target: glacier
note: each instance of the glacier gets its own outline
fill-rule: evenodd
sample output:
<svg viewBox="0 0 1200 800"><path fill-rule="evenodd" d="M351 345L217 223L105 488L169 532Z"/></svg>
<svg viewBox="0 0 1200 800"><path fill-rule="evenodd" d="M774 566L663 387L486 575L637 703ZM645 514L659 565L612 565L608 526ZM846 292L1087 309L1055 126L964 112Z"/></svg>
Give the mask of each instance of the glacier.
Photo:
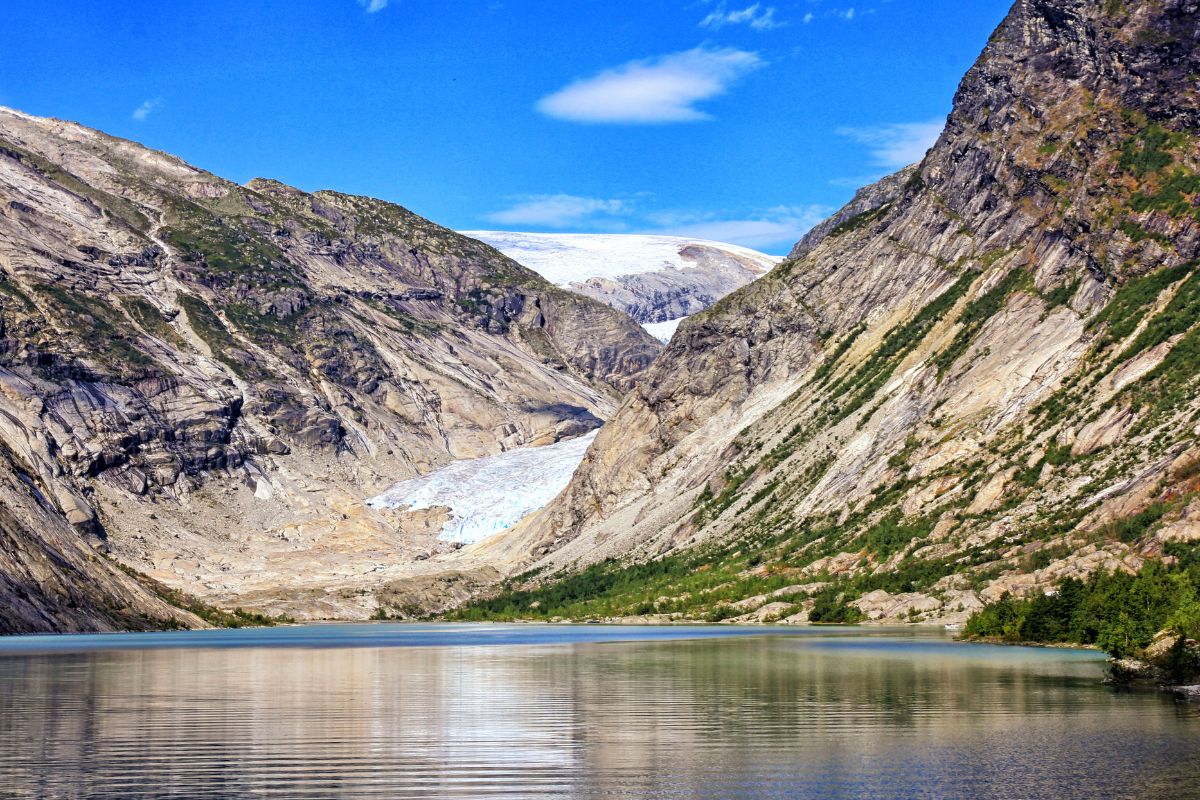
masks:
<svg viewBox="0 0 1200 800"><path fill-rule="evenodd" d="M632 289L629 278L650 273L691 273L699 287L710 286L718 297L731 289L704 277L713 267L697 254L696 248L703 248L723 254L727 265L714 275L718 281L727 279L731 268L761 275L772 269L782 259L744 247L703 239L664 235L624 234L534 233L527 232L474 230L461 233L489 244L558 286L579 292L629 313L629 309L607 291L590 292L587 282L596 279L614 281L636 292L645 290ZM667 344L685 315L662 321L647 321L636 316L649 334ZM658 297L647 295L645 299L652 303Z"/></svg>
<svg viewBox="0 0 1200 800"><path fill-rule="evenodd" d="M773 268L781 259L749 248L704 239L662 235L614 234L537 233L475 230L459 232L490 245L555 284L565 287L574 282L595 278L614 278L666 269L687 270L695 268L696 264L681 253L690 245L704 245L737 256L754 265L763 273Z"/></svg>
<svg viewBox="0 0 1200 800"><path fill-rule="evenodd" d="M668 344L680 324L686 317L678 318L661 322L647 323L642 323L642 327L649 333L664 344Z"/></svg>
<svg viewBox="0 0 1200 800"><path fill-rule="evenodd" d="M475 543L513 526L524 517L546 505L566 486L598 431L593 431L582 436L543 446L510 450L493 456L457 461L423 476L397 483L381 494L368 500L367 505L376 508L406 508L412 510L445 507L450 508L450 516L438 538L465 544Z"/></svg>

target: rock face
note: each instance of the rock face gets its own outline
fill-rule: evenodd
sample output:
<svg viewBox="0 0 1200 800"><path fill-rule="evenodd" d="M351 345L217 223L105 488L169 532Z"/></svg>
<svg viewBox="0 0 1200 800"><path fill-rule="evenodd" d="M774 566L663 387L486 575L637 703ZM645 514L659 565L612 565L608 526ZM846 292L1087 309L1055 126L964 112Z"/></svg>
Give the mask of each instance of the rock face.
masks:
<svg viewBox="0 0 1200 800"><path fill-rule="evenodd" d="M265 179L240 187L166 155L77 125L0 109L0 478L5 496L0 524L0 599L6 631L197 622L172 609L109 562L108 555L169 585L214 601L337 615L369 613L363 589L392 579L432 545L385 513L363 508L360 501L387 485L460 459L580 434L604 420L662 347L622 313L560 289L492 249L383 201L331 192L308 193Z"/></svg>
<svg viewBox="0 0 1200 800"><path fill-rule="evenodd" d="M913 165L858 190L850 201L833 215L815 226L796 243L788 255L789 260L800 259L809 253L822 241L835 233L839 234L868 223L886 212L889 206L900 198L910 183L917 181L918 169Z"/></svg>
<svg viewBox="0 0 1200 800"><path fill-rule="evenodd" d="M465 234L484 241L557 284L623 311L641 323L650 325L676 320L704 310L723 297L768 272L780 259L738 246L702 240L665 236L590 234L542 234L476 231Z"/></svg>
<svg viewBox="0 0 1200 800"><path fill-rule="evenodd" d="M545 576L613 557L639 561L695 551L752 581L769 564L769 575L828 581L828 606L855 606L873 617L932 619L971 609L992 585L1023 591L1096 568L1129 568L1189 534L1197 471L1171 467L1196 456L1200 356L1200 89L1200 1L1018 0L959 87L945 131L923 162L858 193L851 204L803 239L774 271L684 322L666 351L605 427L563 495L509 538Z"/></svg>

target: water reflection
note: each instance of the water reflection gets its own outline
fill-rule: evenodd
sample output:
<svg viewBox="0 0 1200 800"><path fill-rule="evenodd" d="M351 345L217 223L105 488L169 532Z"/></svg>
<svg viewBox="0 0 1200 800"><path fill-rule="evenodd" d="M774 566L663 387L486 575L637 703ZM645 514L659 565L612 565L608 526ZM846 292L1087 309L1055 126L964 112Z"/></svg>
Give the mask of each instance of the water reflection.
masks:
<svg viewBox="0 0 1200 800"><path fill-rule="evenodd" d="M973 647L894 637L832 638L809 636L499 646L154 649L0 656L0 795L18 797L418 797L839 798L918 797L1032 798L1089 797L1200 798L1196 760L1200 750L1200 716L1152 695L1112 693L1097 684L1102 665L1076 653Z"/></svg>

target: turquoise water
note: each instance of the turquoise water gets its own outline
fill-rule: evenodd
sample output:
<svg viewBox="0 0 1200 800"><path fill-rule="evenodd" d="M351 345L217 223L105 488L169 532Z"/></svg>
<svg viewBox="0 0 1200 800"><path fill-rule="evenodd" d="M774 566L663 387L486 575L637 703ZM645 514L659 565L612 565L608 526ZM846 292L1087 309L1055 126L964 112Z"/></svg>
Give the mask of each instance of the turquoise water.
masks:
<svg viewBox="0 0 1200 800"><path fill-rule="evenodd" d="M1200 711L1152 693L1120 693L1100 685L1104 663L1092 652L960 644L939 633L864 629L363 624L166 633L6 638L0 648L0 798L283 798L1200 798Z"/></svg>

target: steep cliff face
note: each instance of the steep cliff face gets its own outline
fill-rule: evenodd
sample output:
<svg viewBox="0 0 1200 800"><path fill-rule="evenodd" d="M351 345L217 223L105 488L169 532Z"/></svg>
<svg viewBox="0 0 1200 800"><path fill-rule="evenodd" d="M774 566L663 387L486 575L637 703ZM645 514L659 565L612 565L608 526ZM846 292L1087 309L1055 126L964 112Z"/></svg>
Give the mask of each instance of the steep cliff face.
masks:
<svg viewBox="0 0 1200 800"><path fill-rule="evenodd" d="M599 436L571 484L556 502L502 544L512 552L533 552L538 579L593 564L582 585L597 587L594 602L571 605L569 613L662 613L750 618L954 618L1006 590L1020 591L1099 568L1132 567L1181 539L1200 537L1196 520L1200 281L1200 3L1193 1L1018 0L963 81L941 138L922 163L859 193L852 204L800 242L780 268L690 319ZM628 563L650 561L638 592L619 577ZM541 595L502 597L517 607Z"/></svg>
<svg viewBox="0 0 1200 800"><path fill-rule="evenodd" d="M792 260L800 259L815 248L819 243L834 233L840 234L853 227L861 226L886 213L888 207L903 195L909 181L916 180L917 169L914 165L886 177L857 191L851 200L834 214L815 226L794 245L788 256Z"/></svg>
<svg viewBox="0 0 1200 800"><path fill-rule="evenodd" d="M176 624L191 627L204 627L204 623L192 614L168 604L149 587L130 579L118 566L102 556L67 521L54 502L39 490L36 477L29 474L24 464L4 447L0 447L0 634L34 631L84 631L155 628Z"/></svg>
<svg viewBox="0 0 1200 800"><path fill-rule="evenodd" d="M361 590L434 545L406 535L402 523L363 508L360 501L392 482L461 458L578 435L599 425L661 347L622 313L557 288L492 249L382 201L330 192L310 194L264 179L240 187L167 156L74 124L0 110L0 445L7 457L3 471L18 511L6 515L3 573L13 593L29 585L28 603L16 606L8 627L54 628L53 613L38 611L61 601L81 608L72 621L117 619L122 613L171 614L152 598L133 602L138 588L68 536L68 531L173 586L222 602L285 597L301 590L316 599L315 613L367 613L366 604L327 595L346 585Z"/></svg>

